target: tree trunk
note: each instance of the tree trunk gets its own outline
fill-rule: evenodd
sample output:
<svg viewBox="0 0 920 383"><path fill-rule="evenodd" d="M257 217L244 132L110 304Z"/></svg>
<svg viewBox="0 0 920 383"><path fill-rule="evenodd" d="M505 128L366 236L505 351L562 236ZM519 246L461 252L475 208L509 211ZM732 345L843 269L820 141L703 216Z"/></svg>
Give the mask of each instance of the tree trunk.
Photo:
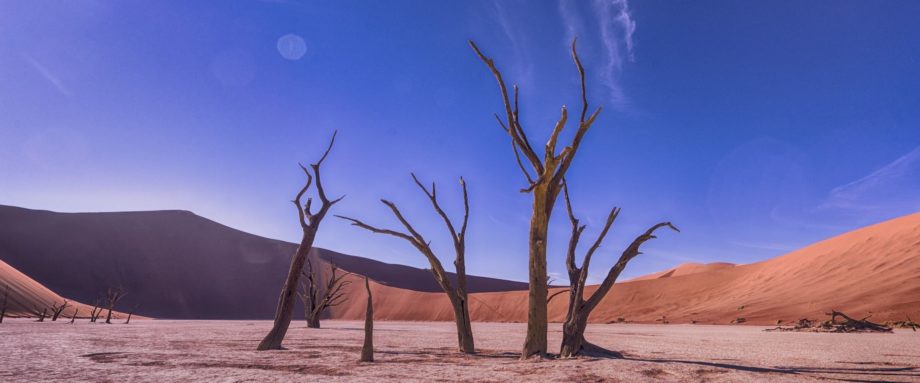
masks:
<svg viewBox="0 0 920 383"><path fill-rule="evenodd" d="M547 309L547 298L548 294L547 279L546 240L549 220L552 207L547 205L547 187L539 184L533 191L533 208L529 236L529 272L528 321L527 331L521 358L527 358L533 355L545 356L547 352L547 332L548 328Z"/></svg>
<svg viewBox="0 0 920 383"><path fill-rule="evenodd" d="M78 314L79 309L75 308L75 309L70 322L68 323L73 324L75 323L75 320Z"/></svg>
<svg viewBox="0 0 920 383"><path fill-rule="evenodd" d="M129 324L131 319L133 315L133 311L132 313L129 313L129 314L125 323L125 324Z"/></svg>
<svg viewBox="0 0 920 383"><path fill-rule="evenodd" d="M457 299L451 299L451 302L454 307L455 323L457 328L458 342L460 351L467 354L474 354L475 352L474 338L472 333L470 317L468 310L468 305L466 299L462 299L458 296Z"/></svg>
<svg viewBox="0 0 920 383"><path fill-rule="evenodd" d="M571 312L567 315L566 321L563 326L563 337L560 352L560 357L565 358L574 356L578 354L582 351L582 347L586 342L584 337L584 333L587 323L587 314L586 316L579 309L573 316Z"/></svg>
<svg viewBox="0 0 920 383"><path fill-rule="evenodd" d="M257 350L278 350L283 349L281 345L291 322L293 317L295 300L300 276L306 262L306 258L312 248L315 237L316 231L311 229L305 232L300 245L295 253L291 263L288 276L282 290L277 307L272 329L264 338L259 345Z"/></svg>
<svg viewBox="0 0 920 383"><path fill-rule="evenodd" d="M367 277L365 275L365 286L367 291L368 297L366 309L366 313L364 331L364 341L361 353L360 362L374 362L373 339L373 305L372 296Z"/></svg>
<svg viewBox="0 0 920 383"><path fill-rule="evenodd" d="M38 322L44 322L45 317L46 315L47 309L43 309L39 316Z"/></svg>
<svg viewBox="0 0 920 383"><path fill-rule="evenodd" d="M319 315L313 315L311 313L307 320L308 324L308 328L315 328L317 329L321 327L320 324L320 320Z"/></svg>

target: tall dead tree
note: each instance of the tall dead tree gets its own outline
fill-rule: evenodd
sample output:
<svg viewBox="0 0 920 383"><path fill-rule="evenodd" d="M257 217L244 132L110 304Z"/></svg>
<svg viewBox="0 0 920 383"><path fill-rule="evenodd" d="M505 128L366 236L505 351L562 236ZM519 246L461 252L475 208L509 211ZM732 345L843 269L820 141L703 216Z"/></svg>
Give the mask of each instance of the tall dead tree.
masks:
<svg viewBox="0 0 920 383"><path fill-rule="evenodd" d="M2 324L4 318L7 310L8 301L10 289L9 285L6 285L4 291L3 301L2 302L2 306L0 306L0 324Z"/></svg>
<svg viewBox="0 0 920 383"><path fill-rule="evenodd" d="M116 288L109 288L107 294L106 298L107 308L107 317L105 323L107 324L111 324L111 320L113 316L113 312L114 308L117 304L126 294L125 290L121 287Z"/></svg>
<svg viewBox="0 0 920 383"><path fill-rule="evenodd" d="M320 328L320 318L322 314L327 308L335 306L343 302L345 298L343 288L352 282L343 279L350 273L337 275L338 268L333 264L330 265L330 275L327 279L324 285L321 283L322 277L313 267L312 263L308 257L306 261L308 269L302 272L305 278L302 282L301 291L298 292L304 306L306 320L309 328Z"/></svg>
<svg viewBox="0 0 920 383"><path fill-rule="evenodd" d="M511 137L511 144L518 166L524 174L529 185L521 191L531 193L533 198L532 211L528 241L529 247L529 274L528 323L526 336L522 352L522 359L534 355L545 356L547 352L547 305L548 297L546 252L548 224L557 198L562 188L563 178L570 167L585 135L603 108L599 107L589 116L585 82L585 73L576 51L576 41L572 42L571 53L580 77L582 106L577 125L577 129L570 144L557 153L556 148L558 139L568 120L567 109L563 105L560 118L555 124L541 159L527 137L519 119L518 98L518 86L513 87L513 104L509 97L509 92L501 74L494 64L493 60L483 54L473 41L468 41L471 47L496 78L504 106L504 118L495 115L499 124ZM521 159L521 152L532 169L528 170Z"/></svg>
<svg viewBox="0 0 920 383"><path fill-rule="evenodd" d="M272 328L259 344L256 350L282 349L282 343L294 314L294 306L300 277L309 253L312 249L315 238L322 221L331 207L342 200L344 196L334 200L328 200L322 184L320 173L320 167L332 148L336 137L336 133L334 133L326 150L318 162L310 165L312 172L302 165L299 165L307 177L306 183L297 194L293 202L297 209L299 220L303 235L300 243L292 259L287 278L281 290ZM314 214L311 209L312 203L312 198L307 199L306 204L302 204L302 198L315 179L317 192L322 204L319 210Z"/></svg>
<svg viewBox="0 0 920 383"><path fill-rule="evenodd" d="M373 303L372 296L367 276L365 276L364 280L368 298L367 299L364 333L364 341L361 352L360 361L363 362L374 362L373 337Z"/></svg>
<svg viewBox="0 0 920 383"><path fill-rule="evenodd" d="M390 235L404 239L409 242L425 256L431 265L431 271L436 281L448 297L453 309L458 336L459 350L464 353L470 354L475 353L474 341L470 321L466 284L465 263L465 235L467 227L469 212L468 194L465 182L461 176L460 182L463 193L464 207L464 216L459 232L440 205L437 199L435 183L433 183L430 191L412 174L413 179L418 187L425 193L438 215L443 219L452 238L455 252L455 259L454 263L457 276L457 287L453 286L446 271L426 240L406 219L394 203L384 199L380 201L387 206L408 232L409 234L392 230L374 227L356 219L338 216L349 221L354 225L376 233Z"/></svg>
<svg viewBox="0 0 920 383"><path fill-rule="evenodd" d="M52 321L56 321L63 312L68 306L69 304L67 300L63 300L65 301L59 306L58 307L56 303L52 305L52 312L51 319Z"/></svg>
<svg viewBox="0 0 920 383"><path fill-rule="evenodd" d="M618 353L606 350L585 340L584 334L590 314L610 291L619 276L629 261L640 254L640 246L647 241L656 238L654 232L658 229L664 227L679 231L676 227L669 222L662 222L654 225L641 235L634 239L622 253L617 262L611 267L602 283L586 300L585 291L591 259L604 240L620 211L616 206L611 210L603 227L597 238L585 254L580 268L576 265L575 256L579 240L587 225L579 225L579 220L574 216L567 186L563 185L567 213L572 226L572 230L566 256L566 265L570 282L568 308L563 326L563 338L560 350L560 357L572 357L578 355L619 356Z"/></svg>

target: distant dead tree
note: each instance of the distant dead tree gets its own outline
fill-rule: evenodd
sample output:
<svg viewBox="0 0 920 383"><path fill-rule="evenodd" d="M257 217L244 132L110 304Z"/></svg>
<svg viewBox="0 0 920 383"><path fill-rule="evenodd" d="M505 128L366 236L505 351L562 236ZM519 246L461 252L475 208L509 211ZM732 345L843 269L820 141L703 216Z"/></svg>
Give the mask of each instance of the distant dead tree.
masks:
<svg viewBox="0 0 920 383"><path fill-rule="evenodd" d="M4 290L4 294L2 304L2 306L0 306L0 324L2 324L7 310L8 301L10 289L10 285L6 285Z"/></svg>
<svg viewBox="0 0 920 383"><path fill-rule="evenodd" d="M94 307L92 310L89 318L91 323L95 323L96 322L98 317L101 313L102 312L102 308L100 307L101 301L98 297L94 302Z"/></svg>
<svg viewBox="0 0 920 383"><path fill-rule="evenodd" d="M44 322L44 320L47 314L47 308L42 308L40 311L38 307L34 307L31 312L34 315L38 318L36 322Z"/></svg>
<svg viewBox="0 0 920 383"><path fill-rule="evenodd" d="M129 324L134 312L136 311L139 306L139 305L136 304L129 312L129 314L126 321L125 320L124 324Z"/></svg>
<svg viewBox="0 0 920 383"><path fill-rule="evenodd" d="M270 331L258 345L257 350L282 349L282 343L294 314L294 306L300 277L307 258L312 248L318 230L322 221L331 207L342 200L344 196L334 200L328 200L322 184L320 173L320 166L332 149L337 132L334 133L326 150L318 162L310 165L312 172L302 165L300 166L307 177L306 183L293 200L298 212L299 220L303 235L299 246L293 256L288 275L282 288L272 327ZM306 204L302 205L301 200L311 185L315 177L317 193L322 203L319 211L314 214L311 210L312 198L308 198Z"/></svg>
<svg viewBox="0 0 920 383"><path fill-rule="evenodd" d="M656 238L654 232L658 229L664 227L679 231L676 227L669 222L656 223L644 233L633 240L609 271L601 284L589 298L584 297L589 268L592 257L605 238L610 228L621 210L615 206L609 213L605 224L597 238L588 250L585 255L580 268L576 265L575 255L580 237L587 225L579 225L579 220L574 216L567 186L563 185L566 208L572 228L571 235L566 256L566 265L570 282L568 308L563 326L563 338L559 355L564 358L573 357L578 355L619 356L619 354L602 348L588 342L584 337L588 319L591 313L612 288L616 280L629 261L640 254L640 246L647 241Z"/></svg>
<svg viewBox="0 0 920 383"><path fill-rule="evenodd" d="M406 219L394 203L384 199L380 201L386 205L409 233L409 234L392 230L374 227L356 219L340 216L339 217L351 221L352 225L360 227L375 233L391 235L408 241L426 257L431 266L430 270L442 290L446 293L453 308L457 330L460 351L469 354L475 353L474 341L470 321L466 283L465 264L465 236L469 213L469 204L466 184L461 176L460 183L463 192L464 210L463 220L458 232L438 202L436 192L436 187L433 182L430 192L413 173L413 179L418 187L425 193L438 215L443 219L452 238L455 252L455 259L454 263L457 276L457 284L456 289L452 284L441 262L431 249L430 244Z"/></svg>
<svg viewBox="0 0 920 383"><path fill-rule="evenodd" d="M75 322L75 320L78 315L79 309L77 308L75 308L71 319L69 323L72 324L76 323Z"/></svg>
<svg viewBox="0 0 920 383"><path fill-rule="evenodd" d="M59 306L58 307L56 303L52 304L51 310L52 310L51 320L56 321L63 312L68 306L69 304L67 300L63 300L65 301Z"/></svg>
<svg viewBox="0 0 920 383"><path fill-rule="evenodd" d="M364 330L364 342L362 348L360 360L362 362L374 362L373 337L373 303L372 296L367 276L365 276L364 280L368 298L367 299L366 312Z"/></svg>
<svg viewBox="0 0 920 383"><path fill-rule="evenodd" d="M473 41L468 42L478 57L489 69L497 81L504 106L504 120L496 114L495 116L499 124L511 138L511 144L518 166L524 174L529 186L521 190L532 194L533 200L528 242L529 246L529 282L527 331L522 353L522 358L538 355L544 358L547 354L547 309L548 295L546 254L548 225L557 198L562 188L563 179L568 171L585 135L596 119L602 108L598 107L592 114L588 115L588 105L585 83L585 73L576 51L576 41L572 40L571 53L580 77L582 106L576 131L570 144L564 148L557 155L556 149L558 137L565 127L568 118L566 106L562 106L560 118L555 124L541 159L527 137L519 119L518 100L518 86L513 87L513 104L509 97L509 92L501 74L494 64L492 59L484 55ZM522 152L532 170L528 171L521 159Z"/></svg>
<svg viewBox="0 0 920 383"><path fill-rule="evenodd" d="M344 279L349 273L337 275L338 268L333 264L330 265L330 275L326 282L324 287L321 288L321 275L313 267L313 265L308 256L306 261L308 269L302 272L305 278L302 282L301 290L298 293L303 303L305 311L305 318L309 328L320 328L320 318L322 314L327 308L335 306L343 302L345 298L343 288L352 282Z"/></svg>
<svg viewBox="0 0 920 383"><path fill-rule="evenodd" d="M111 320L113 316L113 308L117 305L118 301L122 299L126 294L126 293L122 287L116 288L109 288L107 293L106 302L108 311L107 316L105 323L107 324L111 324Z"/></svg>

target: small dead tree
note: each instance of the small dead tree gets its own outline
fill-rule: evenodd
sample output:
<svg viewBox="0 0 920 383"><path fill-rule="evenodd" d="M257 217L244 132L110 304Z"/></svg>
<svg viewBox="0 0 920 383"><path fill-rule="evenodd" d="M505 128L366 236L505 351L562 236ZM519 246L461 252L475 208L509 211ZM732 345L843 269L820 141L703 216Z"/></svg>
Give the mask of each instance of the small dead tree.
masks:
<svg viewBox="0 0 920 383"><path fill-rule="evenodd" d="M546 250L547 246L548 224L563 183L563 179L570 167L584 137L598 116L602 108L598 107L592 114L588 115L588 105L585 83L585 73L576 51L576 41L572 40L571 53L580 77L582 106L575 134L570 144L556 154L557 141L567 122L568 116L566 107L562 106L560 118L555 124L541 159L527 137L519 119L518 100L518 86L513 87L513 104L509 98L509 92L500 72L496 67L492 59L484 55L473 41L468 42L478 57L489 69L497 81L504 106L504 118L495 115L496 119L504 131L509 134L515 158L528 183L522 192L531 193L533 198L528 244L529 248L529 282L527 330L522 352L522 358L538 355L543 358L547 355L548 305L547 264ZM522 152L532 170L527 169L521 159Z"/></svg>
<svg viewBox="0 0 920 383"><path fill-rule="evenodd" d="M140 305L135 305L129 312L129 314L124 324L129 324L134 312L136 311L139 306Z"/></svg>
<svg viewBox="0 0 920 383"><path fill-rule="evenodd" d="M105 323L107 324L111 324L111 320L113 316L113 311L119 300L123 298L126 293L122 287L116 288L109 288L107 294L106 302L108 311L107 316Z"/></svg>
<svg viewBox="0 0 920 383"><path fill-rule="evenodd" d="M364 341L361 352L360 361L363 362L374 362L373 331L373 305L372 294L369 285L368 277L365 275L364 280L368 298L367 301L364 331Z"/></svg>
<svg viewBox="0 0 920 383"><path fill-rule="evenodd" d="M580 237L587 225L579 225L579 220L574 216L567 186L563 185L566 208L572 227L572 231L566 257L566 265L570 281L569 298L569 303L563 327L563 337L560 353L561 357L566 358L581 355L610 356L619 356L619 354L589 343L584 337L588 319L591 313L609 292L620 274L626 266L628 262L640 254L640 246L647 241L656 238L654 232L658 229L664 227L679 231L676 227L669 222L656 223L644 233L633 240L610 270L601 284L591 296L585 299L584 295L590 263L593 255L603 242L610 228L621 210L615 206L609 213L605 224L597 238L588 250L585 255L580 268L576 265L575 255Z"/></svg>
<svg viewBox="0 0 920 383"><path fill-rule="evenodd" d="M69 323L72 324L76 323L75 322L76 317L77 318L79 310L78 308L75 308L71 319Z"/></svg>
<svg viewBox="0 0 920 383"><path fill-rule="evenodd" d="M6 284L4 291L3 301L2 302L2 306L0 306L0 324L2 324L7 310L9 295L10 290L10 286Z"/></svg>
<svg viewBox="0 0 920 383"><path fill-rule="evenodd" d="M300 244L292 258L291 264L288 275L282 288L272 328L259 344L256 350L282 349L282 343L294 314L294 306L300 277L307 258L312 248L317 233L321 223L327 213L332 206L342 200L344 196L334 200L328 200L320 176L320 167L332 148L337 134L334 133L326 150L318 162L310 165L312 172L302 165L299 165L307 177L307 181L303 187L297 194L293 202L297 208L299 220L303 235ZM317 193L322 203L319 211L314 214L311 209L312 198L308 198L305 206L300 202L312 183L315 177Z"/></svg>
<svg viewBox="0 0 920 383"><path fill-rule="evenodd" d="M34 307L31 313L37 317L37 322L44 322L47 312L47 308L42 308L40 311L38 307Z"/></svg>
<svg viewBox="0 0 920 383"><path fill-rule="evenodd" d="M89 317L91 323L95 323L97 320L102 311L102 308L100 307L101 301L98 297L95 301L94 306Z"/></svg>
<svg viewBox="0 0 920 383"><path fill-rule="evenodd" d="M335 306L343 302L345 298L343 288L352 282L344 279L349 273L337 275L338 268L333 264L330 265L330 275L324 286L321 290L321 276L313 267L313 265L308 256L307 263L307 270L303 271L303 277L306 277L302 282L301 289L298 293L303 303L305 312L305 318L309 328L320 328L320 318L322 314L327 308Z"/></svg>
<svg viewBox="0 0 920 383"><path fill-rule="evenodd" d="M440 205L437 199L435 183L433 183L430 191L412 174L413 179L418 187L426 194L436 212L444 221L452 238L455 252L455 259L454 263L457 276L457 284L456 289L452 284L438 257L433 252L429 244L420 233L413 228L393 202L382 199L381 202L386 205L409 233L409 234L392 230L374 227L356 219L338 216L352 222L352 225L360 227L375 233L391 235L408 241L426 257L431 266L430 270L438 284L448 297L453 308L458 337L459 351L469 354L475 353L473 334L471 328L466 285L465 262L465 236L469 213L469 205L466 184L461 176L460 181L464 203L464 216L459 232Z"/></svg>
<svg viewBox="0 0 920 383"><path fill-rule="evenodd" d="M58 307L56 303L52 305L52 309L51 307L52 312L51 319L52 321L56 321L63 312L68 306L69 304L67 300L63 300L65 301L59 306Z"/></svg>

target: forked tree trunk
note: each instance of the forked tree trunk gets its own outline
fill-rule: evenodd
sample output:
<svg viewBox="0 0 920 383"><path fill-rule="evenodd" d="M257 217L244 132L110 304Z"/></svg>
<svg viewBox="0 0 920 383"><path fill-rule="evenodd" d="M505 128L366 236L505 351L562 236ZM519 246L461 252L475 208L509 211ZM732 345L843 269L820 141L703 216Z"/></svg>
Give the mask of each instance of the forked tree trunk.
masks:
<svg viewBox="0 0 920 383"><path fill-rule="evenodd" d="M501 74L494 64L493 60L485 56L474 42L470 41L470 46L496 78L503 101L505 118L496 117L500 125L511 138L512 148L518 165L524 174L529 184L522 192L532 192L533 200L528 242L529 252L529 274L528 321L527 332L521 356L525 358L535 355L542 357L547 356L547 308L548 296L546 255L548 224L565 176L579 148L581 141L599 114L602 108L597 108L589 117L585 83L585 72L577 55L575 40L572 44L571 52L580 76L581 82L582 109L575 134L570 144L557 154L556 149L558 138L567 121L567 109L563 105L560 118L556 123L545 148L542 161L528 139L520 122L518 110L518 89L515 85L513 104L509 98L509 93ZM521 159L521 154L530 163L532 171L527 169Z"/></svg>
<svg viewBox="0 0 920 383"><path fill-rule="evenodd" d="M370 291L368 278L365 275L365 285L368 297L367 300L365 321L364 330L364 340L361 352L360 361L363 362L374 362L373 329L373 303L371 289Z"/></svg>
<svg viewBox="0 0 920 383"><path fill-rule="evenodd" d="M566 256L566 265L570 282L568 310L563 325L563 337L560 349L560 357L566 358L581 355L617 357L621 357L621 354L589 343L584 336L590 314L613 287L614 283L629 261L640 254L640 245L649 240L655 238L654 232L661 227L667 227L679 232L670 222L665 222L654 225L643 234L634 239L610 270L601 284L587 300L584 297L590 263L593 255L602 243L619 213L621 209L615 207L610 212L602 230L593 244L586 253L580 268L575 264L575 255L580 237L586 226L579 224L579 220L575 218L572 208L567 186L563 185L566 207L572 228L571 235Z"/></svg>
<svg viewBox="0 0 920 383"><path fill-rule="evenodd" d="M416 184L426 195L432 204L433 208L445 223L452 238L455 250L455 259L454 263L457 277L457 288L453 286L442 264L422 235L411 226L394 203L387 200L380 201L387 206L408 232L408 234L388 229L383 229L371 226L357 219L340 216L337 217L350 221L354 225L379 234L386 234L401 238L409 242L425 256L431 266L431 271L436 281L447 296L453 308L460 352L471 354L475 353L475 345L470 320L468 298L466 284L465 259L465 233L467 228L469 213L469 203L467 189L464 179L460 178L464 203L464 217L459 232L455 227L438 202L436 194L436 187L433 183L430 192L413 173L412 178Z"/></svg>
<svg viewBox="0 0 920 383"><path fill-rule="evenodd" d="M294 200L303 234L301 241L292 259L287 278L281 290L272 328L259 344L256 350L275 350L282 349L282 342L293 318L295 301L300 277L307 259L312 247L321 222L330 208L344 197L329 201L325 193L320 176L320 166L330 151L334 143L336 134L334 133L328 147L323 155L317 163L311 164L312 174L304 165L300 165L307 177L307 181L304 187L299 191ZM302 198L311 185L315 177L317 192L322 204L318 212L314 215L311 210L312 198L309 198L304 206L301 202Z"/></svg>

